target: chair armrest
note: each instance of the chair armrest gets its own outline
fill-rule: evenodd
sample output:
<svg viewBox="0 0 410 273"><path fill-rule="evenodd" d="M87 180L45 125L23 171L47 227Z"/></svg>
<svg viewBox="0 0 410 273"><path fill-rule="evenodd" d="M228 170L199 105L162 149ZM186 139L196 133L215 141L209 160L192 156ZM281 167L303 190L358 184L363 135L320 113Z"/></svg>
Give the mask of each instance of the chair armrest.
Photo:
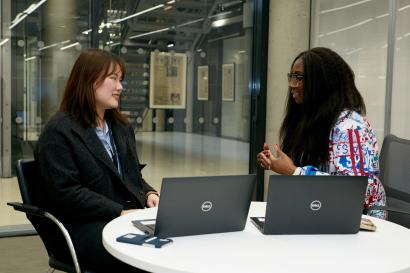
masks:
<svg viewBox="0 0 410 273"><path fill-rule="evenodd" d="M383 210L393 212L409 215L410 217L410 211L398 208L387 206L373 206L366 209L365 210L366 212L374 210Z"/></svg>
<svg viewBox="0 0 410 273"><path fill-rule="evenodd" d="M32 205L25 204L17 202L8 202L7 205L12 206L15 210L19 211L36 216L46 218L48 219L56 225L62 233L65 239L71 255L76 272L77 273L83 272L81 271L77 256L70 236L67 230L61 222L55 217L51 214L36 206Z"/></svg>
<svg viewBox="0 0 410 273"><path fill-rule="evenodd" d="M44 217L45 215L45 211L38 207L37 206L25 204L17 202L8 202L7 205L12 206L15 210L30 214L37 216Z"/></svg>

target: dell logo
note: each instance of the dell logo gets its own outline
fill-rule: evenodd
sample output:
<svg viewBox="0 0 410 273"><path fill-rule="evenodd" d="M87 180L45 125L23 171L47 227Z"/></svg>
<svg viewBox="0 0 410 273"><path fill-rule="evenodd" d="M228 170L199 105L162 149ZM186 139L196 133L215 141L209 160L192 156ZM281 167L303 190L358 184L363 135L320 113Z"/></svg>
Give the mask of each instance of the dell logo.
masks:
<svg viewBox="0 0 410 273"><path fill-rule="evenodd" d="M206 201L202 203L201 207L202 211L207 212L211 210L212 208L212 202L210 201Z"/></svg>
<svg viewBox="0 0 410 273"><path fill-rule="evenodd" d="M319 200L315 200L311 202L310 205L310 209L314 211L316 211L320 209L322 205L320 201Z"/></svg>

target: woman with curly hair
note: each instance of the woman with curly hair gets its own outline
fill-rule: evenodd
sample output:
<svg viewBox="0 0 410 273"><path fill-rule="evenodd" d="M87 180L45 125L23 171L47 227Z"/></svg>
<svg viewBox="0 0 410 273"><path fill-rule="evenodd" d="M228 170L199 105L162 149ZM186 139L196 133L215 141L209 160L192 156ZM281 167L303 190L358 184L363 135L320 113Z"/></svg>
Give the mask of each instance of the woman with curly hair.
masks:
<svg viewBox="0 0 410 273"><path fill-rule="evenodd" d="M378 177L379 171L378 163L379 157L378 146L375 133L365 115L366 111L364 101L355 84L353 71L345 61L335 52L327 48L318 47L300 53L292 62L291 70L288 74L289 90L285 115L280 131L280 145L276 144L274 147L277 157L273 155L268 145L264 144L263 151L258 154L257 161L260 166L280 174L289 175L351 175L368 177L368 184L364 209L374 205L381 206L385 205L386 199L384 188ZM386 212L378 210L372 210L368 214L381 218L386 218Z"/></svg>

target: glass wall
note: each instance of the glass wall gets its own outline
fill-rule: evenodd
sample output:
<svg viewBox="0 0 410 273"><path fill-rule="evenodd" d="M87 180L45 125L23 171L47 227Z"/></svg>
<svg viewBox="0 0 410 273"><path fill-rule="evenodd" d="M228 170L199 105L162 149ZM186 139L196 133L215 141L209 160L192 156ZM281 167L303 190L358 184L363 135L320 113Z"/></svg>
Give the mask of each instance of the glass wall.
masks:
<svg viewBox="0 0 410 273"><path fill-rule="evenodd" d="M1 0L1 25L0 52L2 85L1 90L1 173L2 185L10 184L12 195L1 195L1 206L8 201L15 201L20 198L14 172L16 159L33 157L32 151L43 127L51 116L57 111L64 87L72 66L79 54L88 48L98 48L118 54L125 60L127 71L120 103L120 108L135 129L138 153L141 161L148 164L142 173L147 181L159 190L163 177L232 174L247 174L249 170L249 145L251 92L253 25L253 1L209 0L192 1L188 0L171 1L149 0L134 1L116 0L51 0L47 1L25 0Z"/></svg>
<svg viewBox="0 0 410 273"><path fill-rule="evenodd" d="M410 139L410 128L407 124L406 118L410 115L409 105L410 97L407 86L410 84L408 74L410 67L410 0L393 0L389 1L381 0L364 1L346 0L313 0L311 46L328 46L336 51L350 64L356 75L356 83L365 100L369 118L378 135L379 142L381 143L384 135L391 133L403 138ZM387 62L390 55L392 63Z"/></svg>
<svg viewBox="0 0 410 273"><path fill-rule="evenodd" d="M379 140L383 140L384 129L385 99L387 56L388 24L389 16L389 1L383 0L364 1L348 0L313 0L312 19L311 46L322 46L331 48L340 54L351 67L355 73L357 86L365 101L367 109L367 114L373 127L376 131Z"/></svg>
<svg viewBox="0 0 410 273"><path fill-rule="evenodd" d="M409 93L410 79L409 75L410 69L410 0L402 0L397 1L397 5L395 33L395 49L393 75L392 103L391 124L391 132L399 137L403 138L410 139L410 128L408 118L410 115L410 91Z"/></svg>

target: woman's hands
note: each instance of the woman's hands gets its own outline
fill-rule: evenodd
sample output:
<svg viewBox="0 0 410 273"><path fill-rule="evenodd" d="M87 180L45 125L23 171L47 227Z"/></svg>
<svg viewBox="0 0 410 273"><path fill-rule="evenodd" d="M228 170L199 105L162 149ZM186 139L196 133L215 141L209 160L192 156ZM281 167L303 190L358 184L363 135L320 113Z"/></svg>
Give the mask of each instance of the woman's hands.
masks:
<svg viewBox="0 0 410 273"><path fill-rule="evenodd" d="M267 143L265 143L262 151L257 156L257 162L260 166L266 170L271 170L277 173L284 175L292 175L295 171L297 167L295 166L293 162L280 148L278 144L274 145L275 152L277 156L275 157L272 153Z"/></svg>
<svg viewBox="0 0 410 273"><path fill-rule="evenodd" d="M273 157L273 155L271 152L267 143L264 143L262 152L260 152L257 156L257 162L260 166L266 170L270 170L271 168L272 161Z"/></svg>
<svg viewBox="0 0 410 273"><path fill-rule="evenodd" d="M152 193L147 196L147 200L146 202L147 206L151 208L152 207L157 207L159 204L159 198L158 194L154 193ZM120 216L127 214L131 212L137 211L139 209L130 209L128 210L122 210Z"/></svg>
<svg viewBox="0 0 410 273"><path fill-rule="evenodd" d="M122 216L123 215L133 212L139 210L137 209L131 209L127 210L122 210L120 215Z"/></svg>
<svg viewBox="0 0 410 273"><path fill-rule="evenodd" d="M147 196L147 200L146 202L148 207L157 207L159 204L159 198L158 194L152 193Z"/></svg>

